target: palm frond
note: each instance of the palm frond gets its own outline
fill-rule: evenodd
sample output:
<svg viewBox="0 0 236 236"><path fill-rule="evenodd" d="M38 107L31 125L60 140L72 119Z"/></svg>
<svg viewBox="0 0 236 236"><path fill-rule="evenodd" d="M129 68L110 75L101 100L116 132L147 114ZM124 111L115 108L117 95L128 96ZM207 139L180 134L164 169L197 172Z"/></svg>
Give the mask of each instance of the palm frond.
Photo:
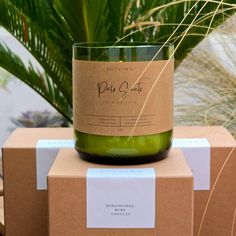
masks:
<svg viewBox="0 0 236 236"><path fill-rule="evenodd" d="M60 91L55 85L50 77L45 73L38 71L34 68L32 64L27 67L21 60L18 56L13 53L7 46L0 44L0 63L3 68L20 79L33 89L49 102L65 117L71 122L71 109L68 104L64 96Z"/></svg>
<svg viewBox="0 0 236 236"><path fill-rule="evenodd" d="M70 120L71 118L72 96L72 74L71 70L72 64L71 60L72 56L72 44L76 42L103 42L124 40L128 41L151 42L161 41L167 43L174 43L176 46L176 58L180 61L184 59L189 51L193 48L214 29L236 11L236 7L235 0L178 0L174 1L170 0L55 0L39 0L35 1L25 0L0 0L0 24L22 43L27 50L31 53L42 66L45 72L44 74L40 74L31 67L25 68L19 65L14 68L13 66L16 62L10 60L14 60L15 56L1 44L3 58L8 58L8 66L0 59L0 66L2 66L22 80L38 92ZM27 75L24 79L23 75L32 71L33 80Z"/></svg>
<svg viewBox="0 0 236 236"><path fill-rule="evenodd" d="M74 42L99 42L114 41L123 34L123 27L124 15L123 13L125 10L129 1L127 0L95 0L97 1L90 0L72 1L54 0L53 3L55 9L58 14L59 15L63 16L64 25L68 30L71 34Z"/></svg>
<svg viewBox="0 0 236 236"><path fill-rule="evenodd" d="M127 8L130 1L126 0L118 0L120 1L114 0L107 0L108 14L107 20L107 24L111 24L110 25L108 33L109 34L108 41L115 41L122 37L124 33L125 15L126 14L124 14Z"/></svg>
<svg viewBox="0 0 236 236"><path fill-rule="evenodd" d="M33 21L19 9L9 1L2 0L0 3L0 24L19 40L26 48L38 61L53 80L55 84L64 95L66 100L70 105L72 104L71 91L71 73L70 69L66 65L66 61L59 47L52 41L48 35L47 31L41 28L38 24Z"/></svg>

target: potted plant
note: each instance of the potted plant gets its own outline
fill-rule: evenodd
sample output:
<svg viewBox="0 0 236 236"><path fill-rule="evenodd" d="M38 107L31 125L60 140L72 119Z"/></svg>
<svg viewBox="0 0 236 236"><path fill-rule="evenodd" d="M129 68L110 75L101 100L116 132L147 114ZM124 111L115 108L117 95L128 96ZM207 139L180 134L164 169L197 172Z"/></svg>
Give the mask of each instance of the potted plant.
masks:
<svg viewBox="0 0 236 236"><path fill-rule="evenodd" d="M0 42L0 66L4 68L34 89L62 114L68 121L72 122L72 74L71 70L72 64L71 60L72 56L72 44L76 42L105 42L121 40L132 41L154 42L158 41L175 43L175 51L176 67L187 54L193 48L210 32L234 13L236 8L234 0L214 1L207 1L203 0L193 1L181 0L177 1L165 0L96 0L96 2L92 0L44 0L32 1L0 0L0 25L6 29L25 46L25 47L38 61L44 69L43 73L38 71L30 62L28 66L23 63L19 56L12 51L4 44Z"/></svg>

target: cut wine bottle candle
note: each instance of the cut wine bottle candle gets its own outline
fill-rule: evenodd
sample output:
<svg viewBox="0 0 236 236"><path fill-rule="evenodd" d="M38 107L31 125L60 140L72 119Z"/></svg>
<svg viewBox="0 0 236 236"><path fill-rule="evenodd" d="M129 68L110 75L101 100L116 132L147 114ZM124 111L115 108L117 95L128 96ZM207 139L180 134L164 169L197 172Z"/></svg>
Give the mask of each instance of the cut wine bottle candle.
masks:
<svg viewBox="0 0 236 236"><path fill-rule="evenodd" d="M75 148L81 153L81 157L88 160L103 163L112 163L120 164L149 162L165 158L171 145L173 122L173 79L174 62L172 56L174 47L170 45L126 43L111 45L112 44L80 43L73 46L73 103L75 139Z"/></svg>

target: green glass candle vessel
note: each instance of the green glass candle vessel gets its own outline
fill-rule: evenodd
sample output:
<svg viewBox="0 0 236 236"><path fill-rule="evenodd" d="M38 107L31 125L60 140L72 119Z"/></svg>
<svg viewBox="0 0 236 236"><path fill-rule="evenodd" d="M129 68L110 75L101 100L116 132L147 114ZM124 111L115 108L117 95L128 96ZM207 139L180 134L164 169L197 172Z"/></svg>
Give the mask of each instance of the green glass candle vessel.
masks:
<svg viewBox="0 0 236 236"><path fill-rule="evenodd" d="M171 146L172 139L173 117L173 73L174 69L173 50L174 50L172 45L121 42L123 43L78 43L73 46L73 121L75 140L75 148L80 153L80 157L89 161L100 163L115 164L130 164L150 162L162 159L166 157Z"/></svg>

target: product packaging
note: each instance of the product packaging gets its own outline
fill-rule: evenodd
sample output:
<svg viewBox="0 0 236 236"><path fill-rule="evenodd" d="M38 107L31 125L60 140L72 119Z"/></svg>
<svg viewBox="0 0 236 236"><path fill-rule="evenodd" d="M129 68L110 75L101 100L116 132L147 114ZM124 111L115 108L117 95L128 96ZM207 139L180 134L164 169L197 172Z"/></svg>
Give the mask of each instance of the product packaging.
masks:
<svg viewBox="0 0 236 236"><path fill-rule="evenodd" d="M225 128L218 126L199 127L195 126L190 127L176 127L174 130L174 141L173 146L181 148L192 170L194 177L194 236L236 236L236 152L236 141L232 136Z"/></svg>
<svg viewBox="0 0 236 236"><path fill-rule="evenodd" d="M106 165L101 165L87 162L78 157L78 153L74 150L70 149L62 149L59 153L48 175L49 213L50 236L62 236L66 235L75 236L89 236L93 235L100 236L144 236L152 236L156 235L173 236L191 236L193 228L193 179L192 174L182 153L179 149L172 149L168 157L161 161L147 164L122 166Z"/></svg>
<svg viewBox="0 0 236 236"><path fill-rule="evenodd" d="M60 147L73 148L74 144L72 140L73 136L72 128L19 128L13 132L5 143L2 150L3 154L4 191L5 231L6 236L44 236L48 235L48 210L47 187L47 174L55 158Z"/></svg>

